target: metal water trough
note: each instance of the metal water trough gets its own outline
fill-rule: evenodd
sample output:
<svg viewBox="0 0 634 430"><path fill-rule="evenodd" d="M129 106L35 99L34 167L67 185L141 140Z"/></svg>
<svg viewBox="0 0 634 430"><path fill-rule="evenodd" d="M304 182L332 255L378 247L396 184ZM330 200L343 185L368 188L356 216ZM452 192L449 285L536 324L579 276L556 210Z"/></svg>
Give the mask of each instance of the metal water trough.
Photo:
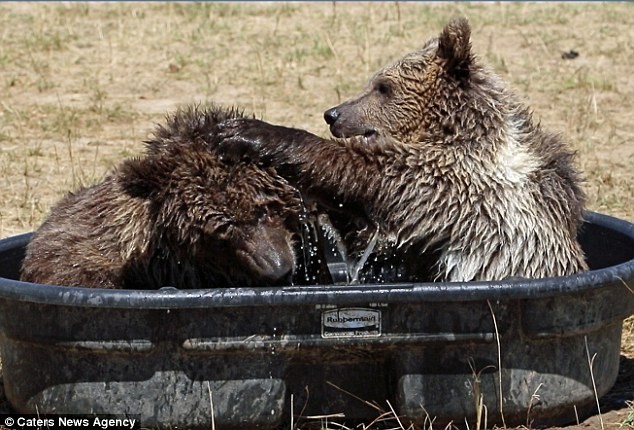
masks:
<svg viewBox="0 0 634 430"><path fill-rule="evenodd" d="M275 428L300 415L344 413L349 422L374 419L379 413L363 401L389 402L404 419L423 424L434 418L435 424L475 422L479 398L486 407L488 423L501 422L503 413L506 424L559 425L591 414L597 396L607 393L618 375L622 321L634 311L634 224L591 212L579 236L592 270L573 277L497 282L255 288L214 288L184 291L171 288L154 291L81 289L32 284L16 281L28 234L0 241L0 349L6 395L13 407L22 413L57 414L118 414L139 417L144 427L211 428L211 401L216 428Z"/></svg>

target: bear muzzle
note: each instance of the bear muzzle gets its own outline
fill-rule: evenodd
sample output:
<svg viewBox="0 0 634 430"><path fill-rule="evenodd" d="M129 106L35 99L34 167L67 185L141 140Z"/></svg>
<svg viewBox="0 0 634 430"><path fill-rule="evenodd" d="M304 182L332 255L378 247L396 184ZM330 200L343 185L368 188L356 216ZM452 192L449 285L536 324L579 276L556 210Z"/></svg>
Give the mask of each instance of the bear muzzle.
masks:
<svg viewBox="0 0 634 430"><path fill-rule="evenodd" d="M237 247L236 254L241 266L248 272L255 285L290 285L296 266L292 238L290 234L283 229L260 225L251 239Z"/></svg>
<svg viewBox="0 0 634 430"><path fill-rule="evenodd" d="M378 134L376 129L367 127L356 119L360 117L353 112L346 112L351 107L343 104L328 110L324 113L324 119L329 126L331 134L338 138L348 138L361 135L366 143L371 143Z"/></svg>

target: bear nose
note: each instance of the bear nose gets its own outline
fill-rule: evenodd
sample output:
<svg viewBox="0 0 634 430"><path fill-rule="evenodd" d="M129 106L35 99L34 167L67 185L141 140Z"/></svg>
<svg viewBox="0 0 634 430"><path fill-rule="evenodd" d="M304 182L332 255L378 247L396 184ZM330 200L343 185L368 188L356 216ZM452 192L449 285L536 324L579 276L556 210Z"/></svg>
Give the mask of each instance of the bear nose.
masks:
<svg viewBox="0 0 634 430"><path fill-rule="evenodd" d="M324 118L327 124L330 125L334 124L340 115L339 112L336 107L328 110L324 113Z"/></svg>
<svg viewBox="0 0 634 430"><path fill-rule="evenodd" d="M289 259L280 258L276 258L270 261L270 266L268 272L263 274L265 279L269 282L274 285L290 285L292 280L292 276L294 271L294 261Z"/></svg>

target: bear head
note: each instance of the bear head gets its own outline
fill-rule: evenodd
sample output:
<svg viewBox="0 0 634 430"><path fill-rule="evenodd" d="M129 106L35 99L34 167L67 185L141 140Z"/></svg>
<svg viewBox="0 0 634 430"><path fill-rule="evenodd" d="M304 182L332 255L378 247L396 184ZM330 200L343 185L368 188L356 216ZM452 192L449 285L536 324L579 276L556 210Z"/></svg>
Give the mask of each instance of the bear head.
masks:
<svg viewBox="0 0 634 430"><path fill-rule="evenodd" d="M126 161L121 167L121 179L124 188L130 195L148 200L153 228L150 249L154 255L148 257L165 261L168 271L171 264L192 268L208 282L217 282L225 286L266 285L289 284L295 268L294 238L299 231L299 220L302 204L299 192L276 173L275 169L257 164L244 154L229 158L225 154L221 157L216 150L216 125L219 119L240 114L234 111L194 107L180 110L168 120L166 125L158 128L153 139L147 142L148 148L146 157ZM168 279L178 277L170 274L159 277ZM175 273L185 269L172 268L170 272Z"/></svg>
<svg viewBox="0 0 634 430"><path fill-rule="evenodd" d="M482 92L501 90L494 77L480 67L471 51L470 26L466 18L456 18L449 22L437 38L430 39L420 50L411 53L376 73L361 94L325 112L324 117L335 137L364 136L370 143L380 138L391 138L404 143L416 143L427 140L451 142L452 144L461 139L467 140L475 133L481 133L500 118L495 101L496 97L489 97ZM478 100L494 100L490 105L478 105Z"/></svg>

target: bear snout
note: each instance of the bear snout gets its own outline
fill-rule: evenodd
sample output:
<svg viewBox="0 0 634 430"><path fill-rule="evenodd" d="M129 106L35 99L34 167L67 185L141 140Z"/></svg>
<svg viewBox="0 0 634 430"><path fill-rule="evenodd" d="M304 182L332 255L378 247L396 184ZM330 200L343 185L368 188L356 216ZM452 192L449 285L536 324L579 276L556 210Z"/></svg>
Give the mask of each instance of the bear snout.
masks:
<svg viewBox="0 0 634 430"><path fill-rule="evenodd" d="M338 111L337 107L335 107L328 110L324 112L324 118L327 124L331 126L336 122L340 115L339 111Z"/></svg>
<svg viewBox="0 0 634 430"><path fill-rule="evenodd" d="M291 284L295 266L291 254L280 253L275 250L272 252L260 256L260 276L265 283L272 285L289 285Z"/></svg>
<svg viewBox="0 0 634 430"><path fill-rule="evenodd" d="M291 250L281 249L273 245L267 248L261 247L257 255L249 255L249 253L238 252L239 256L244 257L243 266L251 271L250 276L256 285L290 285L295 268L294 256Z"/></svg>
<svg viewBox="0 0 634 430"><path fill-rule="evenodd" d="M360 114L357 104L352 102L346 102L324 112L324 118L330 129L331 134L337 138L348 138L356 136L363 136L369 143L378 133L376 129L367 125Z"/></svg>
<svg viewBox="0 0 634 430"><path fill-rule="evenodd" d="M345 133L341 126L341 122L337 120L341 117L341 110L339 106L327 110L324 114L324 118L326 122L330 127L330 131L332 135L338 138L348 137Z"/></svg>
<svg viewBox="0 0 634 430"><path fill-rule="evenodd" d="M251 237L237 247L236 254L242 266L249 271L255 284L270 285L290 285L295 269L295 257L291 236L286 230L278 226L260 225L254 229Z"/></svg>

